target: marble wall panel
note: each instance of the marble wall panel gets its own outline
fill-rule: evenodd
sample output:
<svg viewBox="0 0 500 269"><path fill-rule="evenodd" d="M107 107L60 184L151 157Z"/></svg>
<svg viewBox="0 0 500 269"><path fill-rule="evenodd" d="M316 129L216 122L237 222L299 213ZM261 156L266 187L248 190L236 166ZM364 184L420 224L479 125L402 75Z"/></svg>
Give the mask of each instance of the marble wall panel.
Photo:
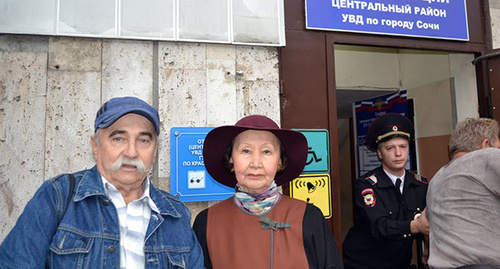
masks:
<svg viewBox="0 0 500 269"><path fill-rule="evenodd" d="M206 121L207 101L207 91L206 70L165 70L166 77L160 78L159 95L159 105L160 115L163 119L163 130L168 131L172 126L181 127L187 127L204 126Z"/></svg>
<svg viewBox="0 0 500 269"><path fill-rule="evenodd" d="M492 48L495 49L499 49L500 47L500 0L489 0L489 10L491 22L491 30Z"/></svg>
<svg viewBox="0 0 500 269"><path fill-rule="evenodd" d="M102 42L100 39L56 37L51 37L49 43L49 70L74 71L88 71L101 72L101 60Z"/></svg>
<svg viewBox="0 0 500 269"><path fill-rule="evenodd" d="M498 6L494 8L490 8L491 23L492 41L492 48L495 49L500 49L500 4L497 4ZM496 1L499 2L500 2L500 1Z"/></svg>
<svg viewBox="0 0 500 269"><path fill-rule="evenodd" d="M134 41L112 40L103 40L102 59L102 103L114 97L121 96L135 96L140 98L153 105L153 43L150 41Z"/></svg>
<svg viewBox="0 0 500 269"><path fill-rule="evenodd" d="M488 3L489 1L490 8L496 8L500 9L500 0L489 0Z"/></svg>
<svg viewBox="0 0 500 269"><path fill-rule="evenodd" d="M45 53L49 53L48 52L49 37L43 36L38 36L16 35L2 35L0 38L0 51L23 52Z"/></svg>
<svg viewBox="0 0 500 269"><path fill-rule="evenodd" d="M236 51L235 46L225 45L219 45L209 44L206 50L207 60L207 126L213 127L221 125L234 124L237 119L235 112L236 112L236 81L235 77L236 67Z"/></svg>
<svg viewBox="0 0 500 269"><path fill-rule="evenodd" d="M233 124L237 121L235 112L236 110L236 93L235 89L236 85L235 76L235 61L233 60L208 59L207 64L207 126L213 127L221 125Z"/></svg>
<svg viewBox="0 0 500 269"><path fill-rule="evenodd" d="M13 226L28 200L29 200L44 180L44 139L45 135L44 124L46 97L46 70L47 54L16 52L0 52L0 64L1 68L0 77L0 150L0 198L0 216L2 216L0 223L0 243Z"/></svg>
<svg viewBox="0 0 500 269"><path fill-rule="evenodd" d="M244 117L249 115L249 94L248 89L249 87L247 86L248 82L246 81L241 80L237 80L236 83L236 119L238 120Z"/></svg>
<svg viewBox="0 0 500 269"><path fill-rule="evenodd" d="M235 113L238 119L251 114L262 114L270 117L278 123L280 118L279 115L279 62L277 48L270 48L243 46L238 46L236 49L236 72L235 76L237 81L236 86L236 97L237 109Z"/></svg>
<svg viewBox="0 0 500 269"><path fill-rule="evenodd" d="M163 123L161 128L164 135L160 143L159 168L159 177L165 177L170 174L170 139L169 135L171 127L202 127L206 125L207 111L207 88L206 69L194 70L161 69L160 72L161 76L159 86L159 112Z"/></svg>
<svg viewBox="0 0 500 269"><path fill-rule="evenodd" d="M270 47L239 46L236 49L236 64L237 74L240 78L238 79L252 81L256 80L271 81L279 81L279 63L278 52L276 48Z"/></svg>
<svg viewBox="0 0 500 269"><path fill-rule="evenodd" d="M248 81L238 85L245 88L238 90L243 93L243 99L245 103L244 116L248 115L257 114L264 115L272 119L280 126L280 111L279 88L279 81Z"/></svg>
<svg viewBox="0 0 500 269"><path fill-rule="evenodd" d="M184 70L199 69L205 69L206 55L206 44L194 43L170 42L159 42L158 48L159 54L159 70L172 69L180 69ZM162 75L160 71L160 78Z"/></svg>
<svg viewBox="0 0 500 269"><path fill-rule="evenodd" d="M236 58L236 47L231 45L213 44L207 44L206 47L206 58L209 59L216 59L235 60Z"/></svg>
<svg viewBox="0 0 500 269"><path fill-rule="evenodd" d="M96 111L100 108L100 94L101 72L93 72L56 71L49 71L48 76L46 131L46 173L50 178L61 173L75 172L83 169L92 167L95 163L91 148L90 139L94 132L94 123Z"/></svg>

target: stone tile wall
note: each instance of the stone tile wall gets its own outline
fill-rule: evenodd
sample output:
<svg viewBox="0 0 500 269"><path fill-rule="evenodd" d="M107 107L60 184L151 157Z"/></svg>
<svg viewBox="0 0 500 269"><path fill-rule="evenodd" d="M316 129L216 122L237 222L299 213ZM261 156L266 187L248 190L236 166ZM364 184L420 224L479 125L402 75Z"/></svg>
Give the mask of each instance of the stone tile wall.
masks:
<svg viewBox="0 0 500 269"><path fill-rule="evenodd" d="M492 37L491 35L492 43L492 49L500 49L500 0L489 0L490 9L491 27L491 31Z"/></svg>
<svg viewBox="0 0 500 269"><path fill-rule="evenodd" d="M0 143L0 243L13 226L26 204L43 181L59 174L88 168L94 165L90 142L95 114L103 102L115 96L135 95L159 107L161 125L160 146L153 181L157 186L168 191L170 183L170 163L169 132L171 127L211 127L234 123L243 116L258 113L266 115L279 122L279 81L278 55L277 48L191 43L114 40L79 38L2 35L0 41ZM187 203L194 215L214 202L212 202Z"/></svg>

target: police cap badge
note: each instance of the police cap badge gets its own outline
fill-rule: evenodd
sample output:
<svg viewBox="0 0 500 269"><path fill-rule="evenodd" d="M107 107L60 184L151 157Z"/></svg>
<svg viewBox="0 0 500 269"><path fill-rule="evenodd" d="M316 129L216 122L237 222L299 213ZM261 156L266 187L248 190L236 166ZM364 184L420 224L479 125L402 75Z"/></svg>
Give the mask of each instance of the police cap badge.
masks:
<svg viewBox="0 0 500 269"><path fill-rule="evenodd" d="M408 139L409 141L414 140L414 128L412 123L409 119L402 115L397 113L387 113L375 119L368 129L366 136L366 145L371 151L376 151L379 143L384 142L395 137L402 137Z"/></svg>

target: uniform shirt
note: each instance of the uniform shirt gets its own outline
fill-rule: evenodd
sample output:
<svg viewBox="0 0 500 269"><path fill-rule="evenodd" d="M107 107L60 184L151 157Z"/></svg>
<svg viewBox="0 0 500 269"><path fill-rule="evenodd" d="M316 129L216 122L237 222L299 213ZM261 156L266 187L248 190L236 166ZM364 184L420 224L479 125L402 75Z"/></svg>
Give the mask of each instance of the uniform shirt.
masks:
<svg viewBox="0 0 500 269"><path fill-rule="evenodd" d="M395 176L391 174L384 169L384 171L389 178L390 178L392 182L396 187L396 182L398 178L401 180L400 191L400 193L403 193L404 181L404 180L406 173L406 169L404 172L402 176L400 177Z"/></svg>
<svg viewBox="0 0 500 269"><path fill-rule="evenodd" d="M109 196L117 211L120 227L120 268L124 269L129 268L145 268L144 247L144 241L149 222L151 215L151 209L158 213L159 211L149 195L149 177L143 182L144 192L140 198L131 202L127 206L120 192L110 183L103 177L101 175L106 194Z"/></svg>

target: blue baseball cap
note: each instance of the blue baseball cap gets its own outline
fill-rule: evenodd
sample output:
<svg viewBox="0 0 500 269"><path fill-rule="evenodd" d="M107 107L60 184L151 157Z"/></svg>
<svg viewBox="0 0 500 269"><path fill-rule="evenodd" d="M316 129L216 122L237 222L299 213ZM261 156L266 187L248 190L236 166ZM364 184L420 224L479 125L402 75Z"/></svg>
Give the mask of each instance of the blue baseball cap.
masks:
<svg viewBox="0 0 500 269"><path fill-rule="evenodd" d="M117 120L124 115L130 113L138 114L147 118L152 123L155 128L157 136L160 132L160 126L159 115L158 110L141 99L134 97L116 97L118 98L113 98L104 103L98 111L96 117L94 124L95 132L99 129L107 128L111 125Z"/></svg>

